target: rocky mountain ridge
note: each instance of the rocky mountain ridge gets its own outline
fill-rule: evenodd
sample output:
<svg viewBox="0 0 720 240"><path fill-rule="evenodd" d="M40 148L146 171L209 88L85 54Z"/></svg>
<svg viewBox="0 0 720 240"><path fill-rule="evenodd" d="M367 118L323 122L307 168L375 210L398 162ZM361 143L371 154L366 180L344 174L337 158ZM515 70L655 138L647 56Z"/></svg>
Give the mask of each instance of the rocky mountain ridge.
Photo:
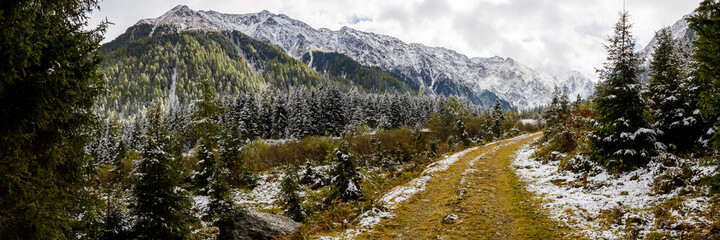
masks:
<svg viewBox="0 0 720 240"><path fill-rule="evenodd" d="M517 108L530 108L545 105L550 101L552 90L556 85L573 98L578 95L584 98L592 94L594 89L594 82L577 72L570 72L561 76L555 76L537 71L510 58L495 57L485 58L471 58L452 50L440 47L430 47L415 43L406 43L394 37L378 34L360 31L347 27L334 31L324 28L316 29L302 22L281 14L274 14L267 11L247 14L226 14L213 11L196 11L180 4L158 18L140 20L136 25L143 24L152 25L151 36L157 27L171 27L178 31L204 30L209 31L239 31L253 38L271 43L297 59L301 59L304 54L314 51L325 51L342 53L365 65L379 68L398 75L404 81L411 85L419 86L430 94L447 95L452 94L465 97L476 103L490 102L486 98L494 95L511 103Z"/></svg>

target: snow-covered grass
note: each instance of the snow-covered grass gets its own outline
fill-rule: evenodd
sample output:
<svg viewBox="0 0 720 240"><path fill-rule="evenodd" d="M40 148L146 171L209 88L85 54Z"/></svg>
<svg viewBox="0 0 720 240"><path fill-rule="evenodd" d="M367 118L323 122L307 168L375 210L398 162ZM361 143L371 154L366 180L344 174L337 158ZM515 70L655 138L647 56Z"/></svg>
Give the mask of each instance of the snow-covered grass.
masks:
<svg viewBox="0 0 720 240"><path fill-rule="evenodd" d="M276 168L259 175L256 187L250 191L238 190L234 190L233 193L234 203L249 209L260 209L264 210L281 208L277 201L278 201L281 189L281 184L286 175L282 169L283 168ZM311 167L315 173L325 173L329 172L333 165L322 165L320 166L313 166ZM306 196L306 191L299 191L300 196ZM305 169L305 166L299 166L298 169ZM302 172L299 173L301 176Z"/></svg>
<svg viewBox="0 0 720 240"><path fill-rule="evenodd" d="M534 119L520 119L519 122L523 124L530 125L538 125L538 120Z"/></svg>
<svg viewBox="0 0 720 240"><path fill-rule="evenodd" d="M633 229L641 236L651 232L656 232L678 237L679 231L668 231L658 229L654 212L656 208L671 199L679 199L679 206L669 210L674 217L673 221L664 221L659 225L671 225L667 230L679 225L695 226L709 223L702 213L710 207L711 203L709 198L702 193L707 190L702 187L695 188L699 194L685 194L678 188L666 194L656 193L653 188L653 181L665 172L666 167L656 161L649 163L647 167L615 176L602 169L596 169L595 174L576 173L559 170L559 161L553 161L545 163L530 157L536 149L526 145L518 151L513 166L520 179L527 184L526 188L544 200L544 205L553 219L566 224L588 238L595 239L614 239L625 237L629 229ZM703 166L696 161L679 160L687 165L694 175L690 182L697 182L700 178L711 175L717 166Z"/></svg>
<svg viewBox="0 0 720 240"><path fill-rule="evenodd" d="M283 172L273 173L272 172L259 175L256 187L249 192L241 191L234 191L234 202L239 205L250 209L268 209L277 207L277 201L280 193L282 180L285 176Z"/></svg>

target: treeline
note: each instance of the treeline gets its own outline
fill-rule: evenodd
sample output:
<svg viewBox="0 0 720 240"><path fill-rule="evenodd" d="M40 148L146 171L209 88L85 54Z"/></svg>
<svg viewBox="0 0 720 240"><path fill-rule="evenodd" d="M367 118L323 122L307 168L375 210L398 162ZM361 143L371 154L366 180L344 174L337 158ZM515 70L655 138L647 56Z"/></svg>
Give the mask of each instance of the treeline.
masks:
<svg viewBox="0 0 720 240"><path fill-rule="evenodd" d="M344 133L397 129L405 126L417 129L428 128L443 134L437 137L444 142L448 136L466 145L493 140L533 129L533 125L520 123L518 119L535 117L532 111L520 114L502 109L498 101L493 109L487 109L455 97L445 98L423 95L412 95L408 93L387 93L379 94L356 91L342 92L339 88L325 85L314 88L297 87L285 92L268 88L259 92L243 92L234 97L221 97L212 86L212 81L202 81L202 98L190 105L157 103L163 107L164 116L163 121L172 131L177 143L176 152L190 151L208 133L219 141L218 136L225 134L233 134L232 139L244 144L260 139L270 140L299 139L309 136L340 136ZM118 158L118 152L142 149L144 136L147 132L149 108L133 118L122 119L115 115L94 130L94 141L88 148L100 164L107 164ZM197 127L211 122L213 126ZM196 119L199 114L208 119Z"/></svg>
<svg viewBox="0 0 720 240"><path fill-rule="evenodd" d="M720 106L720 84L717 66L720 59L716 50L720 39L716 34L720 28L716 22L708 19L717 19L720 6L716 1L705 0L689 20L691 29L698 33L698 40L694 43L696 50L693 59L684 59L668 28L656 32L657 46L651 59L648 79L639 79L644 75L640 66L642 60L634 51L635 41L630 33L630 25L627 13L622 13L615 27L615 34L609 38L607 63L599 71L601 81L593 98L586 102L570 103L564 94L556 90L551 104L543 114L546 124L543 139L544 145L535 155L547 159L560 159L565 170L588 171L595 166L604 167L614 172L624 172L643 167L650 161L658 161L673 167L677 158L708 159L717 159L720 148ZM717 191L718 177L706 181Z"/></svg>
<svg viewBox="0 0 720 240"><path fill-rule="evenodd" d="M447 99L431 96L396 92L379 94L355 90L344 92L337 87L325 85L314 88L297 87L287 91L275 90L268 88L258 92L244 92L232 97L222 97L216 96L219 114L215 120L239 131L241 139L248 141L258 139L281 139L292 138L297 139L312 135L326 135L337 136L351 126L364 126L371 129L394 129L403 126L419 127L424 125L433 114L441 116L462 108L462 116L481 116L489 111L483 107L474 105L468 101L452 97ZM191 117L198 109L197 102L191 105L168 105L168 115L172 117L173 125L181 129L187 129L191 124ZM138 115L132 122L139 123L144 121L142 115ZM492 139L484 135L476 135L481 140ZM215 90L206 88L197 92L204 94L207 91ZM126 130L132 133L136 130Z"/></svg>

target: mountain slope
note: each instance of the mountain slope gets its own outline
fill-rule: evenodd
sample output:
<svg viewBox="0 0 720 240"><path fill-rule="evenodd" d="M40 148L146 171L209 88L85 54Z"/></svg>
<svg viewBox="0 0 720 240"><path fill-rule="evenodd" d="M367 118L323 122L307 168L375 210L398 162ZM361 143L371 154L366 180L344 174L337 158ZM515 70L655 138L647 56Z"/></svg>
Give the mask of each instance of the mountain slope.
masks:
<svg viewBox="0 0 720 240"><path fill-rule="evenodd" d="M689 24L687 20L692 14L687 14L677 21L671 26L662 29L669 29L672 37L676 42L676 46L679 51L680 56L683 61L687 63L695 61L693 57L694 53L694 49L693 42L698 39L695 31L689 28ZM657 45L657 40L654 36L649 43L641 50L639 52L640 57L644 59L642 66L641 66L645 71L642 72L641 79L643 81L647 81L650 73L649 69L651 59Z"/></svg>
<svg viewBox="0 0 720 240"><path fill-rule="evenodd" d="M314 51L306 54L302 57L302 61L312 67L317 71L329 74L333 76L346 78L365 89L379 90L388 89L395 89L403 91L418 91L418 86L409 86L396 78L394 75L381 70L375 67L371 68L366 67L353 60L346 55L333 52L327 52Z"/></svg>
<svg viewBox="0 0 720 240"><path fill-rule="evenodd" d="M558 77L538 72L509 58L470 58L452 50L436 47L430 47L415 43L407 44L394 37L359 31L346 27L336 31L325 29L315 29L304 23L280 14L273 14L267 11L251 14L225 14L212 11L195 11L181 5L172 9L158 18L140 20L137 25L147 24L153 26L147 34L152 35L155 30L169 28L179 31L208 30L215 31L225 31L236 30L256 39L274 44L299 60L304 54L317 50L342 53L364 65L376 67L395 74L411 86L415 85L424 88L427 92L446 96L452 94L463 96L476 103L482 103L483 99L481 95L489 91L521 108L541 106L549 102L551 90L556 84L571 96L580 95L585 98L593 92L594 82L577 73L571 73Z"/></svg>
<svg viewBox="0 0 720 240"><path fill-rule="evenodd" d="M677 41L677 45L680 51L681 56L686 59L690 59L694 53L694 49L693 42L697 40L697 36L694 30L689 29L689 24L687 20L692 14L687 14L677 21L670 27L664 27L670 30L672 38ZM649 43L639 52L641 56L645 58L646 65L649 62L651 56L654 51L657 44L657 40L654 36Z"/></svg>
<svg viewBox="0 0 720 240"><path fill-rule="evenodd" d="M347 89L355 87L361 90L380 92L390 91L415 92L411 87L396 79L377 78L365 79L365 84L372 86L381 86L369 89L342 76L320 73L274 46L254 39L236 31L190 31L178 32L168 28L155 28L151 25L140 24L130 28L116 39L102 46L100 52L103 58L100 68L107 79L108 93L99 99L97 111L107 113L116 112L124 116L132 115L153 102L159 101L184 104L200 97L199 81L205 79L213 80L217 93L235 95L241 92L256 91L270 86L274 89L287 89L297 86L333 85ZM372 71L363 66L356 66L358 72Z"/></svg>

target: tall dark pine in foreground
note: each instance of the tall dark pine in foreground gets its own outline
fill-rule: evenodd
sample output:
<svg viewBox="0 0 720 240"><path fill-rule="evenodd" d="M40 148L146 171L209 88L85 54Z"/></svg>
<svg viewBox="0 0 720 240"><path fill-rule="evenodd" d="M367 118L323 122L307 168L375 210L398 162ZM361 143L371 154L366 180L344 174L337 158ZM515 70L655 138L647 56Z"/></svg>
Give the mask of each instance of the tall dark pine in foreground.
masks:
<svg viewBox="0 0 720 240"><path fill-rule="evenodd" d="M191 235L190 227L196 220L190 212L191 204L188 192L181 187L182 178L179 163L167 151L171 144L167 129L162 124L162 111L159 106L154 106L148 114L147 127L146 144L143 148L141 154L142 159L136 167L134 174L137 182L131 190L132 198L135 204L131 205L130 212L133 217L132 235L138 239L187 239Z"/></svg>
<svg viewBox="0 0 720 240"><path fill-rule="evenodd" d="M87 20L86 14L97 7L97 1L60 0L56 1L37 1L18 0L0 2L0 77L0 196L0 239L51 239L76 238L72 228L87 205L89 196L84 187L89 175L88 158L83 149L88 141L87 136L84 132L92 121L91 107L100 91L100 74L96 68L100 61L95 52L98 48L104 31L104 24L93 30L84 30Z"/></svg>
<svg viewBox="0 0 720 240"><path fill-rule="evenodd" d="M716 159L720 153L720 103L720 62L720 3L716 0L704 0L696 10L696 14L689 19L690 24L690 28L696 31L698 38L694 43L696 49L694 57L698 63L698 76L696 85L700 86L700 95L698 102L703 113L707 120L714 125L707 133L714 133L713 140L713 148ZM713 193L720 193L720 168L711 184Z"/></svg>
<svg viewBox="0 0 720 240"><path fill-rule="evenodd" d="M657 152L655 137L655 130L651 129L650 125L646 118L648 114L644 100L640 95L641 87L639 80L639 67L641 60L634 50L635 42L630 33L631 25L628 21L628 13L624 11L615 27L615 35L609 38L610 44L606 46L608 53L607 61L599 71L601 82L597 89L595 100L597 105L596 110L596 118L598 125L591 134L590 139L592 144L593 158L601 164L615 170L629 170L647 163Z"/></svg>
<svg viewBox="0 0 720 240"><path fill-rule="evenodd" d="M682 64L676 48L676 43L672 38L670 30L666 28L656 33L657 45L650 64L651 69L648 93L651 102L650 106L654 121L653 126L659 131L658 140L668 146L670 152L688 152L704 132L698 125L698 118L693 114L694 92L681 69Z"/></svg>
<svg viewBox="0 0 720 240"><path fill-rule="evenodd" d="M720 35L720 3L716 0L704 0L696 10L696 14L689 18L689 27L697 32L698 38L694 43L696 50L694 56L698 63L698 77L697 82L701 92L698 101L700 107L707 120L714 124L714 129L709 132L714 132L713 143L715 151L720 152L720 120Z"/></svg>

